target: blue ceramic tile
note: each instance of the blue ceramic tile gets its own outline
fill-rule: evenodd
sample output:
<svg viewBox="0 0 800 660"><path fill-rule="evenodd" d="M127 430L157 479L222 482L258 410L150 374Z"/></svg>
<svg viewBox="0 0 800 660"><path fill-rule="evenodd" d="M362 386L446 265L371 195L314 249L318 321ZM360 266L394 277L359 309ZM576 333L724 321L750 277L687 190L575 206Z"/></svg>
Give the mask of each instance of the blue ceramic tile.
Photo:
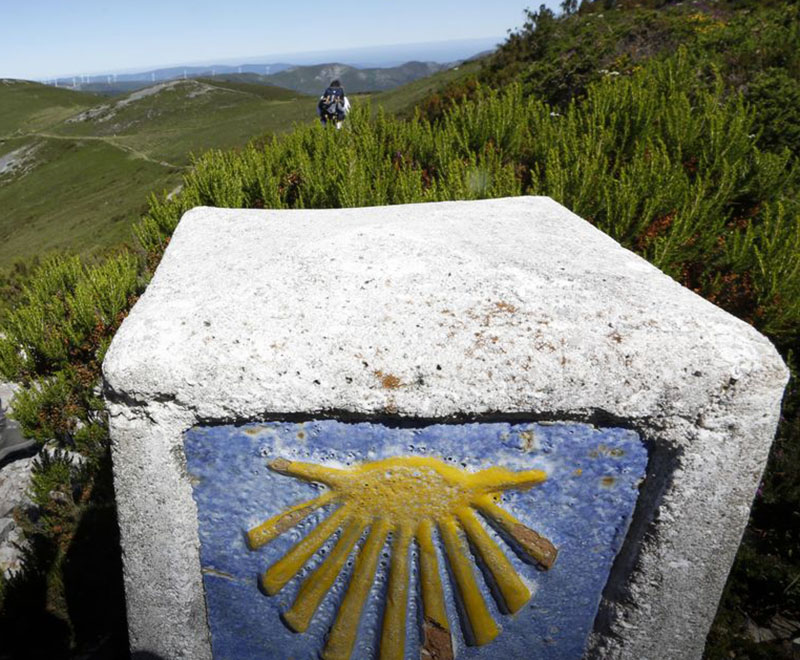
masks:
<svg viewBox="0 0 800 660"><path fill-rule="evenodd" d="M494 640L482 646L468 645L469 628L452 570L443 551L441 533L435 534L442 588L456 655L458 659L537 657L552 659L580 659L614 558L624 539L646 468L647 452L634 431L617 428L598 428L578 423L474 423L401 428L375 424L322 420L303 423L268 423L194 428L186 434L185 449L198 509L202 565L214 659L295 659L320 657L368 530L362 536L304 633L293 632L281 617L291 608L301 584L333 551L338 535L328 540L300 572L273 597L260 590L260 576L331 513L337 505L324 506L255 551L248 548L246 532L288 508L326 493L326 486L267 468L268 462L280 458L347 470L351 466L399 456L432 457L471 473L497 466L515 471L543 470L548 478L527 490L504 490L498 506L555 544L559 556L550 570L544 570L481 517L484 532L495 541L533 596L515 615L508 613L475 546L464 551L490 616L502 630ZM377 657L392 547L390 540L384 548L361 616L353 659ZM423 611L420 597L418 548L412 543L409 563L410 585L404 658L419 658Z"/></svg>

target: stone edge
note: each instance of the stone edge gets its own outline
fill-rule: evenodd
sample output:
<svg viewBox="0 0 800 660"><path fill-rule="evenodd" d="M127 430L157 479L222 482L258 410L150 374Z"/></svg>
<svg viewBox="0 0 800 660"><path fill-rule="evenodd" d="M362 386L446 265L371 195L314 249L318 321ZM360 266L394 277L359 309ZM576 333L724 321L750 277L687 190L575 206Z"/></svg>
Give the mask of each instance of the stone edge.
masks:
<svg viewBox="0 0 800 660"><path fill-rule="evenodd" d="M478 410L469 419L561 419L601 425L611 423L636 429L651 450L647 480L622 551L615 562L585 658L676 659L700 657L730 567L749 516L749 508L764 469L780 412L780 395L789 373L773 348L773 357L746 374L717 374L717 388L693 410L674 410L667 398L638 418L615 417L613 410L584 410L572 415L544 407L495 416ZM124 393L107 389L114 462L135 466L134 474L114 474L120 526L124 536L124 560L131 649L165 658L212 658L200 569L197 515L183 453L183 432L196 425L212 422L218 424L260 420L231 417L206 420L193 408L166 399L145 403L126 398ZM308 410L307 417L343 418L341 411ZM139 473L148 474L151 490L146 495L138 491ZM399 410L397 417L416 417L416 410ZM724 477L709 482L710 470ZM692 606L686 607L686 594L694 594ZM691 457L681 450L689 443L693 449ZM359 412L353 419L370 420L370 416ZM430 422L463 421L444 418ZM387 419L376 409L375 418ZM668 471L670 479L658 477Z"/></svg>

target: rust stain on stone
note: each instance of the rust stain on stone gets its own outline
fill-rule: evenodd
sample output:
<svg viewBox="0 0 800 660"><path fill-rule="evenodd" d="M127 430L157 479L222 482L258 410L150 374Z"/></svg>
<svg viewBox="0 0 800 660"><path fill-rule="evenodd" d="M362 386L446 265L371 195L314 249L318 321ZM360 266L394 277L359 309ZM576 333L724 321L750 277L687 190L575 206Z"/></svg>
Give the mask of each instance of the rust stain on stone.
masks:
<svg viewBox="0 0 800 660"><path fill-rule="evenodd" d="M528 553L535 557L541 566L545 569L551 568L556 559L558 552L555 546L547 539L525 525L519 524L515 524L513 531L513 536Z"/></svg>
<svg viewBox="0 0 800 660"><path fill-rule="evenodd" d="M501 311L511 313L515 313L518 309L513 305L504 301L500 301L495 303L496 308Z"/></svg>
<svg viewBox="0 0 800 660"><path fill-rule="evenodd" d="M448 630L426 615L423 622L423 643L420 650L420 658L423 660L453 660L455 656L453 652L451 636Z"/></svg>
<svg viewBox="0 0 800 660"><path fill-rule="evenodd" d="M292 528L302 520L308 516L308 512L304 510L298 510L288 514L275 525L276 532L280 534Z"/></svg>
<svg viewBox="0 0 800 660"><path fill-rule="evenodd" d="M380 370L375 370L374 375L381 381L381 386L385 389L399 389L402 385L402 380L393 374L387 374Z"/></svg>
<svg viewBox="0 0 800 660"><path fill-rule="evenodd" d="M271 461L269 464L269 468L280 473L284 473L288 468L290 464L289 460L285 458L280 457Z"/></svg>

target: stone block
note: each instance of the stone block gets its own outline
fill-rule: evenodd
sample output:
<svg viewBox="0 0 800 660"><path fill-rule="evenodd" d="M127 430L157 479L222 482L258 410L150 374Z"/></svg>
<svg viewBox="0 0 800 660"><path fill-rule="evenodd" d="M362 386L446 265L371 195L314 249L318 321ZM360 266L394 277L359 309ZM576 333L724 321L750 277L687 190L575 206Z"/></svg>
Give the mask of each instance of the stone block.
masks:
<svg viewBox="0 0 800 660"><path fill-rule="evenodd" d="M776 427L787 370L771 344L753 328L706 302L547 197L524 198L314 211L195 209L183 216L152 282L116 335L104 363L132 650L166 658L399 657L698 658L744 527Z"/></svg>

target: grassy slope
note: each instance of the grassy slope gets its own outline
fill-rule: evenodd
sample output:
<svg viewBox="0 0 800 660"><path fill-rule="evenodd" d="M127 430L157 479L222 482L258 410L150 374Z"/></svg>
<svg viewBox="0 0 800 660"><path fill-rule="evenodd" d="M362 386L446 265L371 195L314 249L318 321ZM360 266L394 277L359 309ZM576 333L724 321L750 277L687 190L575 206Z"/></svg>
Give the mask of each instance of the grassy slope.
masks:
<svg viewBox="0 0 800 660"><path fill-rule="evenodd" d="M82 84L77 88L82 92L87 92L106 97L125 95L137 90L150 86L152 83L148 81L121 81L114 83L92 83Z"/></svg>
<svg viewBox="0 0 800 660"><path fill-rule="evenodd" d="M192 156L213 148L229 148L242 145L255 136L288 131L295 122L312 121L315 117L314 100L292 91L258 85L220 81L188 81L121 106L110 120L66 121L89 109L105 105L112 107L122 99L104 99L88 94L26 82L0 83L0 136L0 157L28 144L39 147L26 173L0 177L0 276L15 262L57 249L85 253L130 241L130 227L146 207L148 194L172 189L179 184L182 171L190 162Z"/></svg>
<svg viewBox="0 0 800 660"><path fill-rule="evenodd" d="M232 74L228 76L219 76L211 78L196 78L197 81L222 88L243 92L258 96L270 101L288 101L297 99L305 95L296 91L276 86L266 77L255 74Z"/></svg>
<svg viewBox="0 0 800 660"><path fill-rule="evenodd" d="M246 143L252 137L266 133L280 132L290 129L293 122L314 118L314 101L298 93L250 84L187 80L156 86L157 93L145 95L140 91L126 97L109 101L99 107L103 109L95 116L88 116L85 120L63 122L52 129L61 136L91 136L114 140L155 160L162 160L179 165L189 165L191 153L199 153L210 148L226 148Z"/></svg>
<svg viewBox="0 0 800 660"><path fill-rule="evenodd" d="M381 106L390 114L404 116L409 115L417 104L434 93L455 82L475 74L480 70L481 64L479 60L472 60L452 69L439 72L430 76L387 91L369 95L357 95L356 99L370 99L374 110Z"/></svg>
<svg viewBox="0 0 800 660"><path fill-rule="evenodd" d="M83 253L130 241L130 227L146 208L147 195L154 190L172 190L180 181L180 172L136 157L100 140L35 139L39 147L36 154L37 164L28 172L0 188L0 264L9 264L18 259L26 259L54 250L65 250ZM14 140L12 146L30 143L30 139Z"/></svg>
<svg viewBox="0 0 800 660"><path fill-rule="evenodd" d="M22 176L0 177L0 276L14 263L55 249L85 253L130 241L130 225L142 214L149 193L173 190L180 182L183 169L189 165L193 156L209 149L239 147L258 135L285 133L298 123L309 123L316 119L315 98L271 85L216 78L182 81L122 106L115 105L131 97L109 98L26 82L0 84L0 134L8 138L0 142L0 157L25 145L38 145L34 165ZM419 100L452 81L476 71L480 66L475 61L386 92L353 97L354 104L368 98L376 111L382 105L389 114L408 113ZM109 109L85 121L67 121L84 111L105 106Z"/></svg>
<svg viewBox="0 0 800 660"><path fill-rule="evenodd" d="M97 103L99 98L90 94L42 85L37 82L0 80L0 138L21 132L35 131L54 124Z"/></svg>

